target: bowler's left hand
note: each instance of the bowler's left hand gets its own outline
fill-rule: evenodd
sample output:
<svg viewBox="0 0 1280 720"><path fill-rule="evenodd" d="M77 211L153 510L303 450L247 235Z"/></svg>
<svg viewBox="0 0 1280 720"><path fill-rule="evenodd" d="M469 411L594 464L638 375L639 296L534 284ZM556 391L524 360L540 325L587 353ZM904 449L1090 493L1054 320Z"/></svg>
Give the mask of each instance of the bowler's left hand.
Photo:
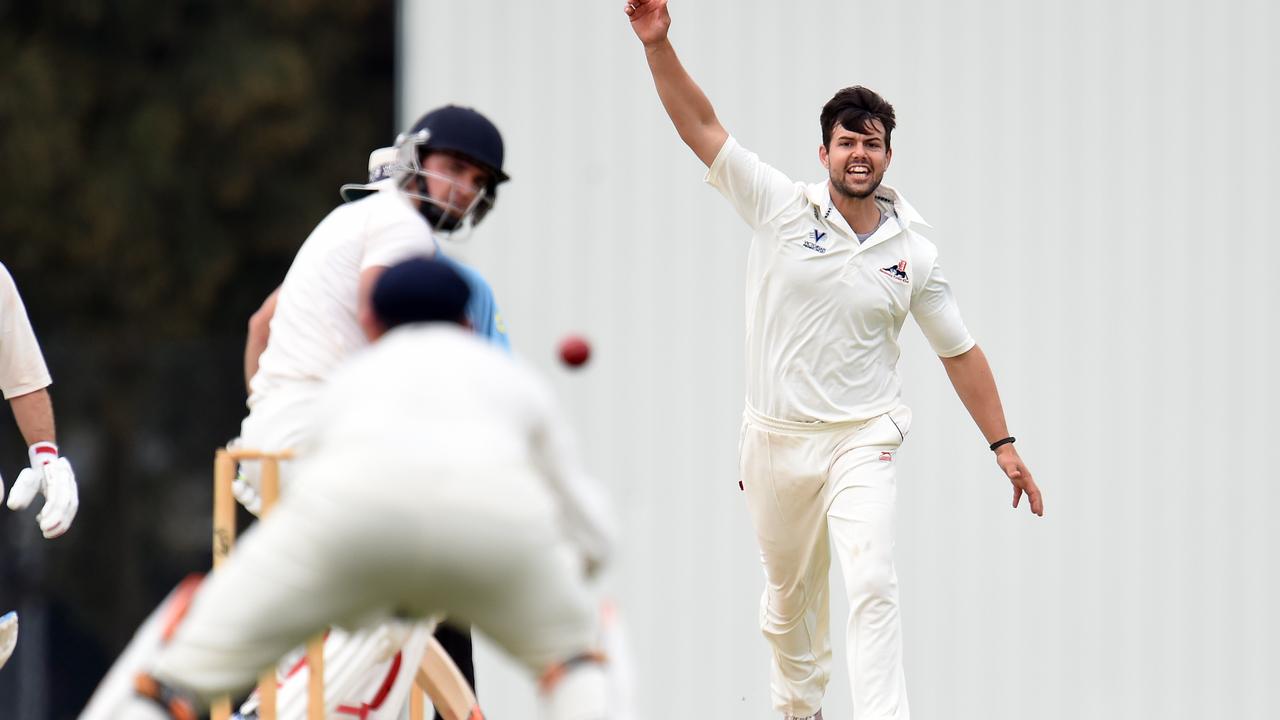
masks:
<svg viewBox="0 0 1280 720"><path fill-rule="evenodd" d="M1038 516L1043 516L1043 500L1042 495L1031 474L1021 459L1012 443L1001 446L996 452L996 462L1009 479L1014 488L1013 501L1013 508L1018 507L1024 492L1029 500L1031 511Z"/></svg>

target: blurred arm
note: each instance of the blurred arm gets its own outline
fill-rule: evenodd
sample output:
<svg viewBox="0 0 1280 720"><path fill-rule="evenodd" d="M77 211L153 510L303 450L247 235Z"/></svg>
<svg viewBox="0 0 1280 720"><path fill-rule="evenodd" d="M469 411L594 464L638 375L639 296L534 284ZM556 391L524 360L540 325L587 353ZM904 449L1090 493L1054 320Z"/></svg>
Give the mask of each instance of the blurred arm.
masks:
<svg viewBox="0 0 1280 720"><path fill-rule="evenodd" d="M614 540L614 524L608 501L598 483L584 469L579 460L574 433L553 403L548 403L535 445L539 464L562 509L568 535L583 554L588 576L592 576L602 568L610 553Z"/></svg>
<svg viewBox="0 0 1280 720"><path fill-rule="evenodd" d="M270 322L275 312L280 289L278 286L268 297L261 306L249 319L244 361L246 389L248 388L253 376L257 373L260 357L268 344L270 333Z"/></svg>

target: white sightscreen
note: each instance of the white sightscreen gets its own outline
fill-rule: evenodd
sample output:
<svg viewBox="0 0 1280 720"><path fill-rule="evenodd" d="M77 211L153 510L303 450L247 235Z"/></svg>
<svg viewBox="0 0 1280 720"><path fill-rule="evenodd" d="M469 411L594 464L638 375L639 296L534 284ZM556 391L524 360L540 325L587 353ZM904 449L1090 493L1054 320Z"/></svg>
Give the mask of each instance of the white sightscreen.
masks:
<svg viewBox="0 0 1280 720"><path fill-rule="evenodd" d="M1010 491L915 325L905 327L902 368L916 423L901 455L898 553L912 706L917 718L1267 718L1280 700L1277 579L1275 374L1279 296L1271 277L1280 259L1270 215L1280 189L1276 34L1280 11L1267 0L1037 2L673 0L673 43L733 135L796 179L820 179L818 110L837 88L860 82L894 102L900 120L889 178L927 218L970 328L991 359L1018 446L1047 495L1045 519L1009 509ZM742 389L743 272L748 231L721 197L701 182L703 168L670 129L618 0L402 2L401 123L447 101L471 105L490 115L506 135L510 176L493 213L459 254L487 273L505 312L515 349L549 375L578 424L589 465L612 490L626 539L608 581L620 598L631 632L641 717L769 719L768 652L755 624L762 577L735 472ZM530 717L531 685L485 645L478 668L482 700L494 720ZM834 570L836 654L825 714L833 720L852 716L844 657L842 581ZM568 373L554 362L554 343L568 331L588 334L598 355L584 372Z"/></svg>

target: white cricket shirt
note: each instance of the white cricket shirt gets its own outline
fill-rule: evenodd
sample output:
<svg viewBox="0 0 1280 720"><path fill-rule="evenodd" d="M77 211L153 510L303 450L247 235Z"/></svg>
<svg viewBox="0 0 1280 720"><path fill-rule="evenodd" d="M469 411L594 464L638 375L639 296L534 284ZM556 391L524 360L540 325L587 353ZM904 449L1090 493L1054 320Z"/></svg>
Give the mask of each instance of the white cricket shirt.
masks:
<svg viewBox="0 0 1280 720"><path fill-rule="evenodd" d="M389 266L415 255L433 255L434 246L427 223L404 195L390 186L362 199L338 206L317 226L299 250L281 286L276 311L270 323L270 340L259 361L259 369L251 381L251 408L267 393L290 384L322 382L336 365L353 350L368 344L357 320L358 283L361 272L370 267Z"/></svg>
<svg viewBox="0 0 1280 720"><path fill-rule="evenodd" d="M918 232L928 225L897 191L882 184L875 194L882 211L890 217L862 244L830 200L828 183L797 184L729 137L707 172L705 180L723 194L754 230L748 256L746 286L746 404L765 417L797 422L866 420L889 411L900 403L900 380L896 367L900 352L898 337L908 312L914 316L934 351L943 358L958 355L974 347L937 260L937 247Z"/></svg>
<svg viewBox="0 0 1280 720"><path fill-rule="evenodd" d="M30 393L51 385L51 379L23 303L12 278L4 265L0 262L0 386L6 399Z"/></svg>
<svg viewBox="0 0 1280 720"><path fill-rule="evenodd" d="M314 410L316 426L298 454L319 466L341 466L353 453L372 475L359 482L372 491L420 492L450 499L450 504L521 513L539 513L538 506L558 515L567 538L592 560L604 560L612 541L612 523L603 494L578 461L575 438L544 381L505 350L460 325L432 323L399 326L345 363L327 382ZM353 478L343 476L339 481L349 485ZM527 482L532 474L544 482ZM401 482L387 475L403 475Z"/></svg>

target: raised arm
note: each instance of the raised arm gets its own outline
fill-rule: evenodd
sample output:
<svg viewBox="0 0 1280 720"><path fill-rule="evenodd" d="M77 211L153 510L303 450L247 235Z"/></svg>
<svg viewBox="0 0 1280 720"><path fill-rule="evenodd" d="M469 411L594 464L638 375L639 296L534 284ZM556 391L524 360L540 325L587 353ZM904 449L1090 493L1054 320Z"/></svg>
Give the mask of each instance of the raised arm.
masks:
<svg viewBox="0 0 1280 720"><path fill-rule="evenodd" d="M625 8L633 30L644 45L647 61L659 96L680 137L706 166L710 167L729 134L720 123L709 100L683 67L667 36L671 21L666 0L630 0Z"/></svg>

